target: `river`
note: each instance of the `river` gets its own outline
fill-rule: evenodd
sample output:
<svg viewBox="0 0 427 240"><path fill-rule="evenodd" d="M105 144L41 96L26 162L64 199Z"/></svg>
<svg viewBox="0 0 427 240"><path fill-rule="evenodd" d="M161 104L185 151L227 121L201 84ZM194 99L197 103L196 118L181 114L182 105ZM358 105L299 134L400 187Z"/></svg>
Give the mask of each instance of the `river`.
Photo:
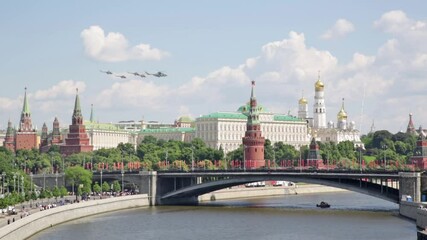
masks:
<svg viewBox="0 0 427 240"><path fill-rule="evenodd" d="M64 240L87 239L100 239L104 240L123 239L226 239L235 240L239 239L252 240L269 239L273 240L286 239L299 240L314 239L318 240L343 239L349 240L358 239L385 239L389 240L398 239L416 239L416 230L415 223L403 218L398 215L398 205L372 197L351 192L329 193L301 195L290 195L275 197L219 201L204 203L199 206L185 207L167 206L133 209L98 215L85 218L65 223L43 231L30 239L39 240L60 239ZM314 206L321 201L325 201L331 204L331 209L319 209Z"/></svg>

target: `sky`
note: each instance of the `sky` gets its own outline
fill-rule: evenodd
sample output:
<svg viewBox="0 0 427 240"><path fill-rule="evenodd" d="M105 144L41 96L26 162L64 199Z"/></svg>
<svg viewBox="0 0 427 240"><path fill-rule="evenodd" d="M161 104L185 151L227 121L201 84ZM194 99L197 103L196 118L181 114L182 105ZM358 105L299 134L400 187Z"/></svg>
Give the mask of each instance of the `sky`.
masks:
<svg viewBox="0 0 427 240"><path fill-rule="evenodd" d="M427 84L427 2L422 0L396 1L347 1L341 0L311 1L247 1L239 0L195 1L23 1L17 0L0 3L0 124L0 129L6 128L8 119L18 126L26 87L34 127L40 129L45 121L50 129L56 116L64 128L70 124L77 87L84 117L89 118L92 103L95 120L103 123L132 120L158 121L169 124L184 114L193 118L219 111L235 111L249 100L251 80L256 80L255 94L259 103L272 112L297 115L299 99L303 96L309 100L309 113L312 117L314 98L314 84L319 77L324 82L327 120L335 122L343 100L349 117L363 133L368 133L374 121L376 130L386 129L393 133L407 130L408 114L412 113L415 127L427 126L426 96ZM168 77L136 77L128 72L153 72L164 71ZM111 76L102 72L108 70L114 72Z"/></svg>

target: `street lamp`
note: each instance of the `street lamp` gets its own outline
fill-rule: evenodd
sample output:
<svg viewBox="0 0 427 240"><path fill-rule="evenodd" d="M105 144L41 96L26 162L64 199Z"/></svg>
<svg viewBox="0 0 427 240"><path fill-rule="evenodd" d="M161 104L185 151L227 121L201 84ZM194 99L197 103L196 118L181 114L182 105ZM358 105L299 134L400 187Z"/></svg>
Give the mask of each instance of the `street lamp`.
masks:
<svg viewBox="0 0 427 240"><path fill-rule="evenodd" d="M122 180L121 178L122 183L121 186L122 184L121 189L123 193L124 191L124 163L123 165L124 158L123 160L124 156L122 156L122 163L121 170L121 174Z"/></svg>
<svg viewBox="0 0 427 240"><path fill-rule="evenodd" d="M32 172L30 173L31 185L30 184L31 194L33 190L32 191L33 183L33 173Z"/></svg>
<svg viewBox="0 0 427 240"><path fill-rule="evenodd" d="M6 173L4 172L2 172L2 194L6 193L5 192L4 189Z"/></svg>
<svg viewBox="0 0 427 240"><path fill-rule="evenodd" d="M124 170L122 167L121 174L121 182L122 184L121 183L122 187L122 192L124 192Z"/></svg>
<svg viewBox="0 0 427 240"><path fill-rule="evenodd" d="M15 193L16 189L16 173L14 173L13 176L14 187L13 188Z"/></svg>
<svg viewBox="0 0 427 240"><path fill-rule="evenodd" d="M191 157L192 159L192 163L191 170L194 171L194 148L192 145L191 149L192 153Z"/></svg>
<svg viewBox="0 0 427 240"><path fill-rule="evenodd" d="M55 175L55 184L57 188L58 186L58 173L56 170Z"/></svg>
<svg viewBox="0 0 427 240"><path fill-rule="evenodd" d="M19 195L20 189L20 176L18 172L17 177L17 192Z"/></svg>
<svg viewBox="0 0 427 240"><path fill-rule="evenodd" d="M225 166L225 170L227 170L228 166L227 158L226 153L226 149L224 146L224 158Z"/></svg>
<svg viewBox="0 0 427 240"><path fill-rule="evenodd" d="M43 191L45 191L45 179L46 173L44 169L43 174Z"/></svg>
<svg viewBox="0 0 427 240"><path fill-rule="evenodd" d="M101 168L100 172L100 176L101 190L101 196L102 194L103 190L102 192L103 180L103 169Z"/></svg>
<svg viewBox="0 0 427 240"><path fill-rule="evenodd" d="M363 169L362 166L362 148L363 147L359 146L359 160L360 172L361 174Z"/></svg>
<svg viewBox="0 0 427 240"><path fill-rule="evenodd" d="M22 196L25 196L24 187L24 176L21 176L21 188Z"/></svg>
<svg viewBox="0 0 427 240"><path fill-rule="evenodd" d="M387 146L385 145L383 145L384 153L384 169L386 172L386 164L387 166L386 161L386 152Z"/></svg>
<svg viewBox="0 0 427 240"><path fill-rule="evenodd" d="M53 156L53 152L50 153L51 159L51 172L53 175L54 171Z"/></svg>
<svg viewBox="0 0 427 240"><path fill-rule="evenodd" d="M246 170L246 163L245 165L246 161L246 147L244 144L243 153L243 168L245 172Z"/></svg>

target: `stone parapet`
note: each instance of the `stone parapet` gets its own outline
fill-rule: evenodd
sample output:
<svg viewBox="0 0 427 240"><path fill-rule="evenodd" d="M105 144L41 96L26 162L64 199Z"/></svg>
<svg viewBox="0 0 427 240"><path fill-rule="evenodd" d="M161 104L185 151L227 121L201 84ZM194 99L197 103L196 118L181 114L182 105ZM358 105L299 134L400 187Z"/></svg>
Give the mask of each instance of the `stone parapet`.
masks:
<svg viewBox="0 0 427 240"><path fill-rule="evenodd" d="M149 206L148 198L146 194L136 195L110 198L93 201L83 202L62 206L43 211L38 212L12 223L0 229L0 240L9 240L26 239L35 234L45 229L61 223L88 216L103 213L130 208Z"/></svg>

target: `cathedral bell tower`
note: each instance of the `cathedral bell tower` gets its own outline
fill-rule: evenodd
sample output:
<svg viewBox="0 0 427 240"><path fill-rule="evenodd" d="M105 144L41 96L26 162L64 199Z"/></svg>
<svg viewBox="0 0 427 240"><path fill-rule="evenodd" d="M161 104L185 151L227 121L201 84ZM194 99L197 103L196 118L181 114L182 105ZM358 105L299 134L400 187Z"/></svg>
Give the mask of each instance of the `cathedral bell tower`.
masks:
<svg viewBox="0 0 427 240"><path fill-rule="evenodd" d="M257 105L257 101L254 93L255 81L252 81L252 87L249 108L242 113L247 116L247 128L243 139L244 153L244 165L246 169L256 169L265 166L264 151L264 147L265 139L263 136L262 138L259 116L261 109L262 108Z"/></svg>
<svg viewBox="0 0 427 240"><path fill-rule="evenodd" d="M324 84L320 79L320 72L316 83L315 84L315 93L313 111L313 127L316 129L322 128L326 128L327 127L326 116L326 110L324 96Z"/></svg>

